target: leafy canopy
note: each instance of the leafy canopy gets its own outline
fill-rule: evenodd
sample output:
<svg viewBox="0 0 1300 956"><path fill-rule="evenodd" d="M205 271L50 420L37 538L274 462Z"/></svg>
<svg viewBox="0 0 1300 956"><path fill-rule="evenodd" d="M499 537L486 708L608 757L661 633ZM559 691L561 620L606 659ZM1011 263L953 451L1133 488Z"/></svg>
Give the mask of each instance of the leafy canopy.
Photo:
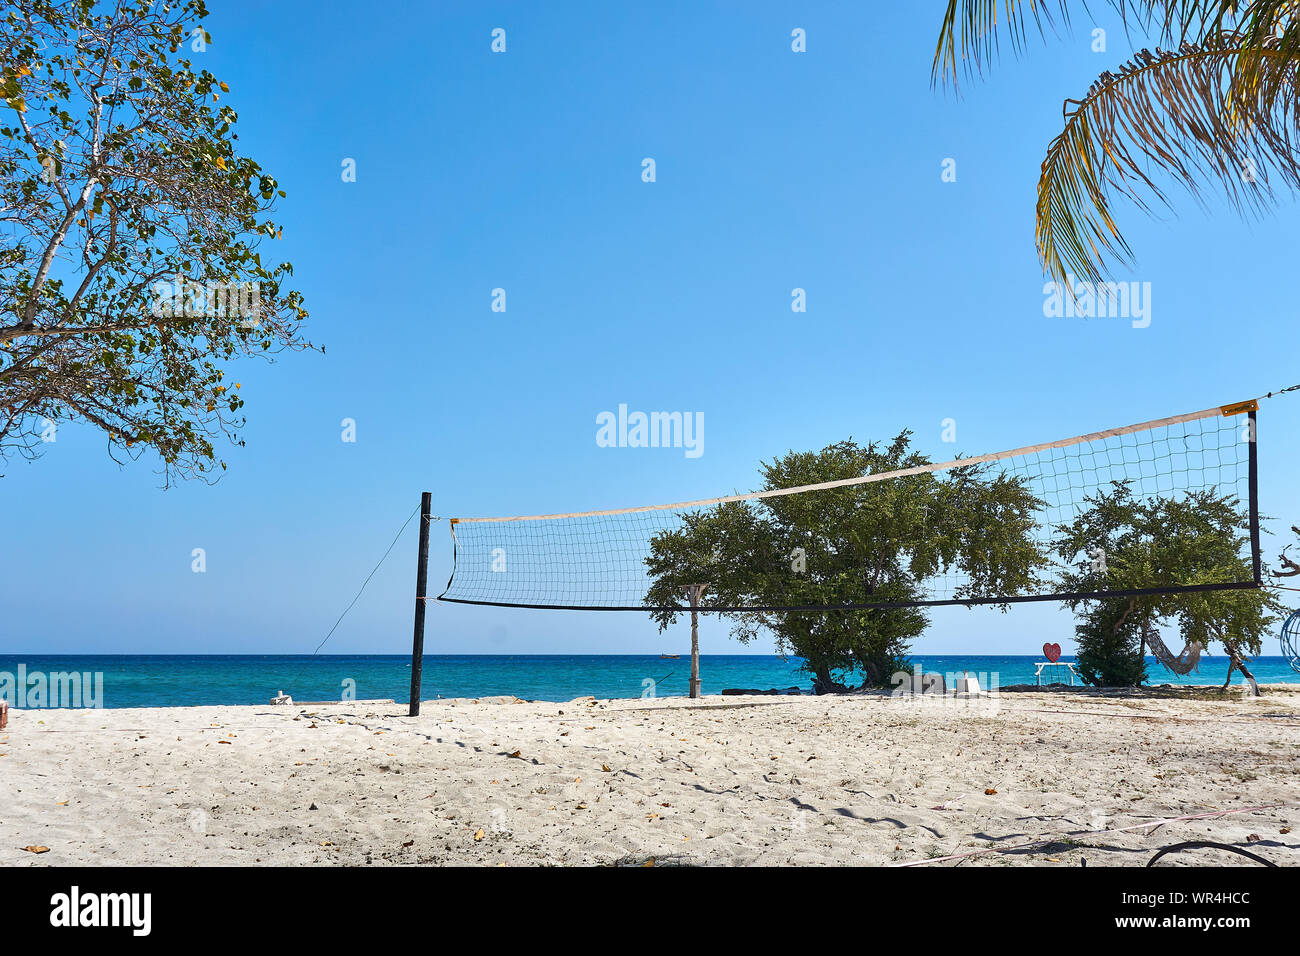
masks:
<svg viewBox="0 0 1300 956"><path fill-rule="evenodd" d="M1141 499L1134 495L1128 482L1116 481L1107 489L1085 499L1085 507L1070 524L1059 526L1053 546L1062 565L1061 589L1066 592L1091 592L1251 581L1253 572L1248 556L1249 518L1237 497L1208 488L1177 497ZM1078 631L1084 650L1106 647L1107 658L1089 664L1094 672L1125 670L1125 658L1139 654L1140 642L1163 626L1174 625L1184 641L1208 648L1217 640L1229 654L1258 653L1279 604L1264 588L1137 595L1122 599L1087 597L1066 601L1083 619Z"/></svg>
<svg viewBox="0 0 1300 956"><path fill-rule="evenodd" d="M1216 184L1240 212L1255 212L1275 203L1274 182L1292 192L1300 183L1300 11L1295 0L1109 0L1128 26L1149 34L1160 47L1140 50L1114 70L1102 73L1080 98L1064 100L1062 132L1049 144L1041 169L1036 210L1036 245L1045 270L1063 284L1076 278L1098 283L1113 264L1130 265L1134 257L1113 216L1112 195L1123 195L1145 211L1170 205L1160 174L1198 196L1204 182ZM997 54L1000 36L1021 50L1030 32L1069 21L1070 2L1058 0L948 0L932 67L934 80L956 83L959 76L981 72Z"/></svg>
<svg viewBox="0 0 1300 956"><path fill-rule="evenodd" d="M686 585L705 584L704 608L842 607L848 604L910 602L924 599L923 580L952 571L969 579L956 590L957 599L1009 596L1031 589L1049 558L1034 541L1035 512L1043 505L1019 479L969 466L850 486L723 504L682 515L682 527L655 536L647 562L652 582L646 601L662 630L676 619ZM764 629L775 635L780 651L802 657L819 690L835 689L855 673L867 684L881 685L904 666L908 640L922 632L929 620L921 609L913 607L820 611L727 611L735 638L746 644ZM762 490L782 489L929 465L929 459L910 448L910 432L904 431L887 445L839 442L816 452L792 452L761 466Z"/></svg>
<svg viewBox="0 0 1300 956"><path fill-rule="evenodd" d="M217 474L214 441L221 434L241 445L240 384L227 382L225 367L233 358L307 346L297 331L306 314L300 294L286 287L292 265L265 261L258 246L282 233L268 215L280 190L275 179L237 149L237 112L221 99L229 88L183 53L200 57L212 39L200 25L207 12L202 1L14 0L0 16L0 382L0 462L7 456L35 457L51 425L70 420L90 423L106 433L110 455L136 458L147 448L159 454L165 477Z"/></svg>

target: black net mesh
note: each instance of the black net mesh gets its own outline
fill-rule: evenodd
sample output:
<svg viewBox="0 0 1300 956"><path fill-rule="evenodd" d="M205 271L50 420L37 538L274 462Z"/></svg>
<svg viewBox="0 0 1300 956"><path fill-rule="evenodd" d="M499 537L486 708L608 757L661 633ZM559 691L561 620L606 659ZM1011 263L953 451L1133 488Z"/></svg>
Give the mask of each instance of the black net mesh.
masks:
<svg viewBox="0 0 1300 956"><path fill-rule="evenodd" d="M440 600L508 606L610 610L646 610L682 604L681 595L652 597L649 564L656 543L685 530L693 518L724 508L745 508L760 522L797 506L829 516L860 507L890 508L891 483L928 481L932 500L960 503L971 469L958 463L920 474L883 474L868 482L834 489L797 491L797 503L789 495L628 510L517 519L462 519L452 522L455 552L454 573ZM1113 482L1125 482L1137 499L1166 499L1206 490L1233 496L1253 525L1243 535L1241 561L1233 580L1214 582L1150 581L1152 591L1256 586L1250 563L1257 548L1257 521L1252 494L1254 419L1246 413L1225 415L1217 412L1188 420L1157 423L1004 455L977 466L983 482L999 476L1018 479L1037 501L1026 538L1046 553L1058 527L1070 523L1087 505L1087 499L1110 490ZM971 574L956 562L936 561L891 569L906 586L865 593L861 588L827 589L818 569L834 567L842 574L844 541L810 540L802 556L788 550L788 537L773 553L724 558L753 562L752 573L763 576L763 608L904 606L1060 599L1063 595L1060 577L1044 571L1031 584L1003 593L972 587ZM899 533L923 538L940 522L924 510L898 517ZM711 609L747 607L722 604L714 597ZM1003 520L996 513L970 520Z"/></svg>

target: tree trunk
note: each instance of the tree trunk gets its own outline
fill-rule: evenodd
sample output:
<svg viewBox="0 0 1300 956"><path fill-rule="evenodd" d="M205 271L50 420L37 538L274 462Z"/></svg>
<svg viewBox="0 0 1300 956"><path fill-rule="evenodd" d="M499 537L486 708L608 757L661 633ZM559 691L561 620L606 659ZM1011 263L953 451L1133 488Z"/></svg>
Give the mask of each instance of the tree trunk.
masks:
<svg viewBox="0 0 1300 956"><path fill-rule="evenodd" d="M816 695L843 693L849 691L847 686L832 679L828 668L818 668L814 674L813 691Z"/></svg>
<svg viewBox="0 0 1300 956"><path fill-rule="evenodd" d="M1249 682L1253 692L1253 696L1258 697L1262 696L1256 680L1243 662L1239 662L1237 666L1244 676Z"/></svg>
<svg viewBox="0 0 1300 956"><path fill-rule="evenodd" d="M701 694L701 689L699 661L698 630L698 613L693 606L691 614L691 666L689 686L689 698L699 698Z"/></svg>
<svg viewBox="0 0 1300 956"><path fill-rule="evenodd" d="M1234 661L1230 659L1229 666L1222 689L1226 690L1230 685L1231 677L1236 665Z"/></svg>
<svg viewBox="0 0 1300 956"><path fill-rule="evenodd" d="M1258 697L1262 696L1257 683L1252 674L1247 667L1245 661L1234 644L1224 639L1223 643L1230 657L1229 680L1234 667L1242 673L1244 678L1249 682L1253 696Z"/></svg>
<svg viewBox="0 0 1300 956"><path fill-rule="evenodd" d="M692 585L687 589L691 607L691 671L689 685L689 698L701 698L701 686L699 666L698 629L698 605L704 589L704 585Z"/></svg>

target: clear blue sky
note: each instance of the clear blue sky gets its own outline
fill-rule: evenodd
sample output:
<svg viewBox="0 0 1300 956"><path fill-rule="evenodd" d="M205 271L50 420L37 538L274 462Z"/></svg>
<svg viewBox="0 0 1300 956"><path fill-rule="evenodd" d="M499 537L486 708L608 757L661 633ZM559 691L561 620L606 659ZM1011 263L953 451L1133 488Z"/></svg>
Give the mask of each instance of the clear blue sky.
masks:
<svg viewBox="0 0 1300 956"><path fill-rule="evenodd" d="M382 3L216 2L202 63L230 85L244 148L282 181L283 252L308 299L310 337L328 349L238 368L251 426L222 483L162 489L149 463L118 468L92 430L66 427L37 464L11 463L0 481L0 651L164 653L311 652L427 488L440 515L512 514L629 506L751 489L759 459L848 437L866 441L912 427L923 450L948 459L939 423L955 418L960 452L981 453L1229 402L1300 380L1293 201L1263 222L1244 223L1213 198L1204 211L1183 196L1164 222L1124 210L1122 222L1140 260L1131 278L1152 283L1152 322L1046 318L1033 240L1034 186L1045 147L1061 125L1061 102L1125 59L1128 42L1107 10L1108 53L1092 53L1090 17L954 95L929 86L940 3ZM661 637L643 616L431 606L428 651L479 653L646 653L689 646L687 630ZM916 652L1032 653L1048 638L1070 646L1071 619L1052 606L1024 606L1008 612L941 610ZM326 650L381 653L409 651L415 552L414 523ZM1260 415L1263 510L1288 524L1298 521L1300 395L1270 401ZM704 412L705 451L597 448L594 416L619 406ZM450 552L445 523L435 526L431 583L446 582ZM702 626L704 652L742 652L715 620ZM792 288L807 289L808 313L791 313ZM642 158L656 159L657 183L641 182ZM357 442L340 441L341 419L356 419ZM492 54L490 32L506 29L507 53ZM807 30L807 53L790 51L793 28ZM193 548L206 549L207 573L191 573ZM495 287L507 289L507 313L490 311ZM957 183L941 182L943 159L957 160ZM341 181L343 159L356 159L357 182Z"/></svg>

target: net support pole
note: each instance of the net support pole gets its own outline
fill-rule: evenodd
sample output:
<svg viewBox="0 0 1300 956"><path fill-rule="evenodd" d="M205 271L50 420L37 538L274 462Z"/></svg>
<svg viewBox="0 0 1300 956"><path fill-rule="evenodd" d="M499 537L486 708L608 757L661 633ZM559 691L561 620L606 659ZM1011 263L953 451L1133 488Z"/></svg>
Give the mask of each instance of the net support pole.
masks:
<svg viewBox="0 0 1300 956"><path fill-rule="evenodd" d="M701 697L701 684L699 670L698 624L698 608L700 599L705 589L703 585L689 585L686 590L689 597L691 608L691 670L689 684L689 697L693 699Z"/></svg>
<svg viewBox="0 0 1300 956"><path fill-rule="evenodd" d="M1253 410L1248 413L1248 475L1249 513L1253 576L1256 586L1262 586L1262 567L1259 523L1257 437L1257 412Z"/></svg>
<svg viewBox="0 0 1300 956"><path fill-rule="evenodd" d="M410 691L409 716L418 716L420 712L420 700L426 608L429 541L431 518L431 492L423 492L421 498L417 572Z"/></svg>

